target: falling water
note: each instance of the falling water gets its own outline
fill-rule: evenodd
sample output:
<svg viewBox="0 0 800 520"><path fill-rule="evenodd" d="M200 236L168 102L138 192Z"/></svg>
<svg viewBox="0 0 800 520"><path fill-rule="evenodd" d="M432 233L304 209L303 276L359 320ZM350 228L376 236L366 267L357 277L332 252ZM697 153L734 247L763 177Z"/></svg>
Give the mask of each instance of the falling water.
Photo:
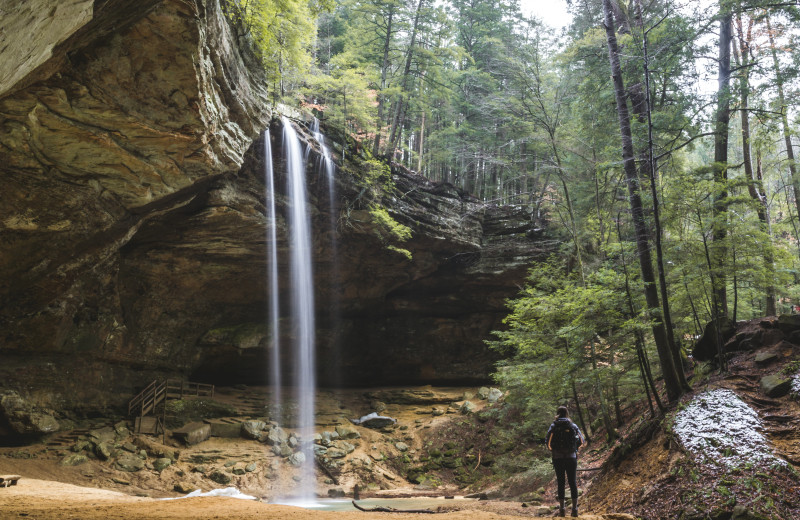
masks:
<svg viewBox="0 0 800 520"><path fill-rule="evenodd" d="M270 359L270 384L272 391L272 410L277 420L280 415L282 398L281 394L280 343L278 263L274 179L269 128L264 135L265 172L266 198L268 224L267 231L267 249L269 269L268 273L269 293L269 310L273 344Z"/></svg>
<svg viewBox="0 0 800 520"><path fill-rule="evenodd" d="M300 141L289 120L285 116L282 120L284 130L283 137L287 168L288 223L290 247L291 293L291 310L294 332L293 360L295 369L295 386L298 409L297 424L301 439L302 451L306 461L301 466L302 472L297 499L310 502L314 500L315 483L312 441L314 431L315 351L314 295L311 262L311 228L306 193L305 170Z"/></svg>
<svg viewBox="0 0 800 520"><path fill-rule="evenodd" d="M330 336L331 340L329 347L332 354L328 356L329 362L326 367L328 380L334 382L338 387L340 371L336 332L340 324L340 318L339 311L340 307L338 298L339 292L337 285L339 276L338 255L338 247L336 231L337 219L337 212L335 192L335 164L320 128L320 121L315 117L312 121L310 129L314 138L320 146L321 154L319 168L320 174L324 173L328 187L329 211L329 230L331 253L329 257L331 263L329 275L330 284L329 291L329 300L327 305L330 328L331 332Z"/></svg>

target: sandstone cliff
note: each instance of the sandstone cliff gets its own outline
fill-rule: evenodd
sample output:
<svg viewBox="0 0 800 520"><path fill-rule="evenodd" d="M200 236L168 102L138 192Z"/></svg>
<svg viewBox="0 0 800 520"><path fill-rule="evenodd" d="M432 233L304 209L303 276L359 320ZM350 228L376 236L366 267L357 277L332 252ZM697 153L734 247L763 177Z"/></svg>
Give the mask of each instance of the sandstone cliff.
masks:
<svg viewBox="0 0 800 520"><path fill-rule="evenodd" d="M249 54L239 46L216 0L80 1L35 0L10 15L8 25L18 32L3 34L3 81L0 85L0 180L4 190L0 203L0 344L2 384L33 396L44 405L100 407L119 404L134 388L163 373L214 381L260 381L272 333L266 329L266 291L263 133L272 116L265 83ZM396 220L412 228L413 238L403 246L413 254L411 259L386 248L363 206L358 159L339 171L333 220L326 186L314 167L317 151L312 151L307 176L312 197L321 377L333 385L473 381L488 378L493 358L482 342L504 316L504 299L513 296L531 259L548 252L550 243L531 237L529 217L523 209L488 207L446 185L435 185L398 168L393 171L395 189L379 196ZM281 172L278 127L272 133L277 172ZM279 215L280 247L285 254L285 223ZM333 255L333 236L338 237L337 255Z"/></svg>

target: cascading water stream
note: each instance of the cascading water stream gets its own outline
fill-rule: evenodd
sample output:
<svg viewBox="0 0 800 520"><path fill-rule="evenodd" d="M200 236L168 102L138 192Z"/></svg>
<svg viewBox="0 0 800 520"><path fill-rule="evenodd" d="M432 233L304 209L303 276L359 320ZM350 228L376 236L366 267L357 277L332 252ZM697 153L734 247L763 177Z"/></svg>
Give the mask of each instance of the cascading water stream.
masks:
<svg viewBox="0 0 800 520"><path fill-rule="evenodd" d="M311 227L307 199L305 177L305 167L300 141L289 120L283 116L283 138L287 169L288 223L290 250L291 294L291 311L294 333L293 363L295 368L294 388L297 405L297 428L300 434L302 450L306 460L301 466L301 472L296 499L310 503L315 500L315 483L312 439L314 434L315 394L315 338L314 293L311 263Z"/></svg>
<svg viewBox="0 0 800 520"><path fill-rule="evenodd" d="M272 334L273 343L270 358L270 376L269 380L272 391L272 414L276 419L280 418L282 400L281 389L282 385L280 355L280 323L278 261L274 177L271 146L269 129L266 129L264 137L266 201L268 222L267 229L268 276L269 292L269 318Z"/></svg>
<svg viewBox="0 0 800 520"><path fill-rule="evenodd" d="M335 164L325 141L325 137L320 130L320 121L315 117L312 121L310 128L312 135L319 145L321 150L321 155L319 168L320 173L324 173L328 186L329 210L329 227L331 250L330 260L331 264L329 276L330 280L328 310L330 327L332 331L330 348L333 354L329 356L328 379L338 384L340 370L336 332L340 326L339 304L338 297L339 293L337 285L339 276L338 257L338 249L336 229L337 223L337 212L335 192Z"/></svg>

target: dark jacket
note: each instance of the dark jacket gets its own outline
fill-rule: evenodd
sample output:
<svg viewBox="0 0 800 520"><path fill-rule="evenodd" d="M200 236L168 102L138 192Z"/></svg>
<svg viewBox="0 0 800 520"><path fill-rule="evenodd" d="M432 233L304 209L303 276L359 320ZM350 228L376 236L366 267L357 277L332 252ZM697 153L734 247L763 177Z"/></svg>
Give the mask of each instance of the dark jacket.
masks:
<svg viewBox="0 0 800 520"><path fill-rule="evenodd" d="M570 424L576 436L576 445L578 449L584 442L584 438L578 426L572 422L569 418L557 418L550 426L546 434L545 440L547 446L551 451L553 459L572 458L577 458L577 450L572 452L564 452L551 450L551 440L553 433L553 431L557 423L566 421Z"/></svg>

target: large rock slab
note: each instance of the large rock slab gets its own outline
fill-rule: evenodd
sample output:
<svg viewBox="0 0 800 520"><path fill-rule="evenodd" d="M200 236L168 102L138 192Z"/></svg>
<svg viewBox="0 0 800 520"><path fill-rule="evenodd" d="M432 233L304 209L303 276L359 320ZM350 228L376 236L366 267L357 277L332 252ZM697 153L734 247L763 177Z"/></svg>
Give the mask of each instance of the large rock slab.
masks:
<svg viewBox="0 0 800 520"><path fill-rule="evenodd" d="M186 425L179 429L172 432L173 437L178 438L188 445L195 445L208 439L211 432L211 426L207 424L195 422Z"/></svg>

